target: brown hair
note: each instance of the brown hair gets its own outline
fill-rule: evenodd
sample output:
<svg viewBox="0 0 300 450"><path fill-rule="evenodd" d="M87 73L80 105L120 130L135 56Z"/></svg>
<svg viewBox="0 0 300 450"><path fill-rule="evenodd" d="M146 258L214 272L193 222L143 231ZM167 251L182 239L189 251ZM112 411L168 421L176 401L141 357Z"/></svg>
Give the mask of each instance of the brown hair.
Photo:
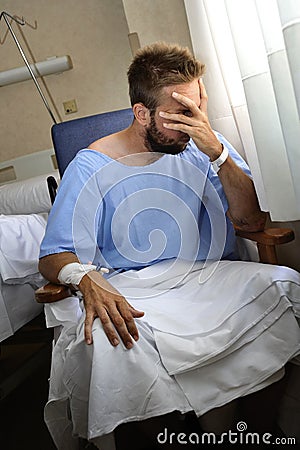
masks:
<svg viewBox="0 0 300 450"><path fill-rule="evenodd" d="M164 42L158 42L142 48L138 50L128 70L129 93L132 106L137 103L141 102L149 109L154 109L158 106L160 92L163 87L192 81L203 74L205 66L195 58L187 47L181 47L175 44L168 44Z"/></svg>

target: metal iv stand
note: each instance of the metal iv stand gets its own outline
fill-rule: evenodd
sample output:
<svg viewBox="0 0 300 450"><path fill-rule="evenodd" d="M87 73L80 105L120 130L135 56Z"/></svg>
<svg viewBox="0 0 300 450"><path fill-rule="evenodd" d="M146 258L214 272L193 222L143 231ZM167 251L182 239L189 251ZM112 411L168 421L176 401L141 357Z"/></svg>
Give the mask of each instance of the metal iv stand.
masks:
<svg viewBox="0 0 300 450"><path fill-rule="evenodd" d="M7 18L8 17L10 18L22 26L26 24L24 18L20 19L15 17L4 11L2 11L0 15L0 22L2 18L3 18L13 38L22 57L24 61L32 79L41 97L43 102L49 113L55 125L57 122L52 112L48 102L43 93L38 82L34 73L31 68L31 67L21 46Z"/></svg>

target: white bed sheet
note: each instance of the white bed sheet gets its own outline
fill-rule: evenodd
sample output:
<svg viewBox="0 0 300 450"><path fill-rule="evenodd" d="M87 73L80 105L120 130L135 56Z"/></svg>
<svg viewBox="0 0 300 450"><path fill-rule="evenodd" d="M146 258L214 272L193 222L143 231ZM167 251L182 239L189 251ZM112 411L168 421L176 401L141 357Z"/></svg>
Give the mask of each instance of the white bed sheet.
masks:
<svg viewBox="0 0 300 450"><path fill-rule="evenodd" d="M24 325L33 319L43 311L43 305L37 303L34 296L35 288L28 283L25 284L11 285L4 283L0 276L0 342L1 342L13 334Z"/></svg>
<svg viewBox="0 0 300 450"><path fill-rule="evenodd" d="M12 335L20 328L38 315L43 310L43 306L38 304L35 300L35 289L46 283L45 279L38 273L38 261L40 244L44 234L47 220L47 214L11 215L6 215L0 214L0 342Z"/></svg>
<svg viewBox="0 0 300 450"><path fill-rule="evenodd" d="M47 215L41 214L19 215L4 215L0 214L0 274L4 282L12 284L22 284L27 281L23 278L34 276L38 271L38 261L40 244L44 235L47 221Z"/></svg>

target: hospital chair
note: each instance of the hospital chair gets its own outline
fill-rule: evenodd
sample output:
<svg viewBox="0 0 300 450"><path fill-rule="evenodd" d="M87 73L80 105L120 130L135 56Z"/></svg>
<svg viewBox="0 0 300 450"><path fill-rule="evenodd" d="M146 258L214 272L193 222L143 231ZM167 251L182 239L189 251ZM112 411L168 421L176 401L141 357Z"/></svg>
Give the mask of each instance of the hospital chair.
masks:
<svg viewBox="0 0 300 450"><path fill-rule="evenodd" d="M67 166L80 149L88 147L93 141L126 128L130 125L133 119L133 114L130 108L88 116L68 121L53 125L51 132L60 175L62 177ZM263 263L277 264L276 246L282 244L292 241L294 238L294 234L293 230L285 228L268 228L263 231L257 232L249 232L236 229L236 235L249 241L255 242L257 246L258 256L258 260ZM40 303L49 303L60 300L70 295L69 289L65 286L50 283L36 291L36 300ZM55 193L53 190L52 198L54 201Z"/></svg>
<svg viewBox="0 0 300 450"><path fill-rule="evenodd" d="M57 124L52 127L52 138L57 159L60 176L62 177L67 166L80 149L88 147L90 143L100 138L123 129L129 126L133 119L133 114L131 109L124 109L122 110L114 111L81 118ZM264 263L277 264L276 246L294 240L294 234L292 230L288 229L270 228L260 232L247 232L240 230L236 230L237 237L244 238L248 242L252 241L256 243L258 257L255 259ZM36 291L36 300L40 303L53 303L75 294L66 286L58 285L49 283ZM53 192L52 197L54 200L55 194L55 183L52 184Z"/></svg>

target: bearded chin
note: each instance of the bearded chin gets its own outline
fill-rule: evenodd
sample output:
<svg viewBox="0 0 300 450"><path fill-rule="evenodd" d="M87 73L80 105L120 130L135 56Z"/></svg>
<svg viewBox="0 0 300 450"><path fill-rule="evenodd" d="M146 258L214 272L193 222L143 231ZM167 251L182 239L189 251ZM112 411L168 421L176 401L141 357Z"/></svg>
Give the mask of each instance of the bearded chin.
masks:
<svg viewBox="0 0 300 450"><path fill-rule="evenodd" d="M147 147L150 151L155 152L167 154L173 154L173 155L177 154L181 152L185 149L186 145L187 144L178 144L172 143L168 144L164 144L159 141L147 131L146 139L147 143Z"/></svg>
<svg viewBox="0 0 300 450"><path fill-rule="evenodd" d="M188 143L176 143L172 140L166 138L162 133L158 131L154 119L152 119L149 127L146 131L145 144L149 151L154 152L166 154L170 154L175 155L181 153L185 148Z"/></svg>

